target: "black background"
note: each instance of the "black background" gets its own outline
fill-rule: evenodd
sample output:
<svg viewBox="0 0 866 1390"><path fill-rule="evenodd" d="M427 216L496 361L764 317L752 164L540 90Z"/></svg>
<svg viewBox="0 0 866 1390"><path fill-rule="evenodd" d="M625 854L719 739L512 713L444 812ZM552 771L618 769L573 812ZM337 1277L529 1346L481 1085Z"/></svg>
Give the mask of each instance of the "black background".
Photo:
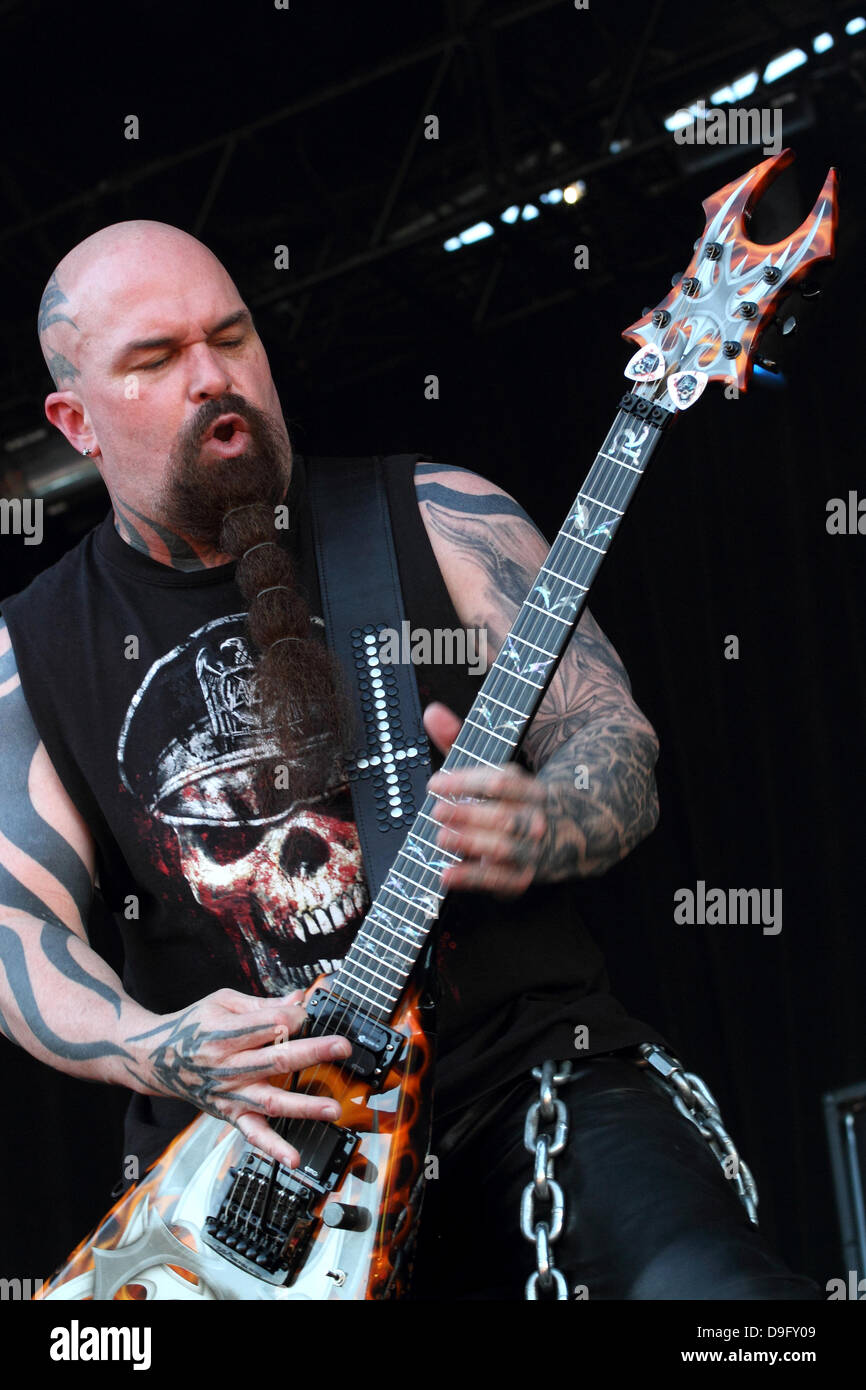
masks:
<svg viewBox="0 0 866 1390"><path fill-rule="evenodd" d="M777 348L785 376L731 401L715 386L674 427L631 508L590 604L628 667L636 699L659 731L661 822L654 835L604 879L586 884L587 918L606 951L615 992L633 1012L654 1022L709 1084L759 1184L763 1227L794 1267L821 1282L844 1275L820 1104L823 1091L866 1079L863 1004L864 537L826 534L827 501L864 486L861 414L864 37L843 35L854 5L734 1L721 7L592 0L589 13L562 3L311 4L226 6L63 7L11 2L0 7L4 74L0 160L0 267L5 330L0 348L0 440L39 428L48 381L35 338L36 305L53 265L81 238L112 221L149 216L195 231L223 260L255 313L297 448L313 454L420 451L484 474L511 492L552 536L593 459L624 385L622 329L664 296L703 227L700 201L763 157L759 149L721 150L719 163L691 172L663 117L801 42L811 61L744 107L791 93L784 139L798 154L750 225L756 241L781 238L809 213L830 164L840 173L839 250L818 303L796 308L802 331ZM4 1043L0 1274L43 1278L105 1208L120 1167L118 1120L125 1096L56 1075ZM755 926L677 926L672 895L701 878L710 886L782 888L785 920L777 937ZM17 590L106 511L102 493L55 514L40 548L2 537L3 593ZM578 176L588 184L582 201L507 228L497 214ZM441 242L486 215L497 235L448 255ZM813 56L810 39L827 28L838 40L829 54ZM429 112L440 116L440 140L415 139ZM274 270L275 245L290 246L290 270ZM590 269L573 269L575 244L589 246ZM726 635L740 637L740 660L723 659ZM139 140L124 140L124 118L139 116ZM440 399L425 400L424 378L439 376Z"/></svg>

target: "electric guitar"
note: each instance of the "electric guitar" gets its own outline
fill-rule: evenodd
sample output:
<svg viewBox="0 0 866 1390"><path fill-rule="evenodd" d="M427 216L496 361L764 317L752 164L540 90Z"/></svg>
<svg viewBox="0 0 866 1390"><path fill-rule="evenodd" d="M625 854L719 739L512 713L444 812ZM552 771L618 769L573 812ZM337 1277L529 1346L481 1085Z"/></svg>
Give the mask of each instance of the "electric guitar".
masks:
<svg viewBox="0 0 866 1390"><path fill-rule="evenodd" d="M231 1124L204 1114L180 1134L140 1182L128 1191L39 1294L54 1300L203 1299L363 1300L402 1296L408 1287L413 1239L423 1193L434 1049L425 1029L423 956L443 898L441 871L459 857L437 847L433 797L428 794L348 953L335 973L322 977L307 995L305 1033L341 1033L354 1049L346 1063L320 1064L278 1081L292 1091L332 1097L342 1107L339 1123L284 1118L274 1125L300 1152L300 1166L290 1170L251 1147ZM446 771L469 766L499 767L512 757L575 628L591 584L666 425L697 400L710 380L746 390L761 334L779 302L816 262L833 258L837 213L836 172L831 168L811 213L793 234L769 246L750 242L743 226L759 196L794 156L786 149L721 188L703 203L706 221L687 271L665 298L622 333L638 347L624 371L634 385L622 398L606 438L443 764Z"/></svg>

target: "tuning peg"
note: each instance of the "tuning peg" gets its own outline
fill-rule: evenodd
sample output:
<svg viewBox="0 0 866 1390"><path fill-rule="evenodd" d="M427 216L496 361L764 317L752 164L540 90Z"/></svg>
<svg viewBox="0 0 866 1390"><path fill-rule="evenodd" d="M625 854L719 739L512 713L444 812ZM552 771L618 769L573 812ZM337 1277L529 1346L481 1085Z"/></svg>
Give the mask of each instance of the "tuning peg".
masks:
<svg viewBox="0 0 866 1390"><path fill-rule="evenodd" d="M671 278L671 286L676 287L683 278L683 272L675 273Z"/></svg>
<svg viewBox="0 0 866 1390"><path fill-rule="evenodd" d="M773 374L778 374L780 370L777 363L773 360L759 356L756 359L756 363L765 370Z"/></svg>
<svg viewBox="0 0 866 1390"><path fill-rule="evenodd" d="M653 311L653 306L644 306L642 310L642 317L646 317L650 315Z"/></svg>
<svg viewBox="0 0 866 1390"><path fill-rule="evenodd" d="M783 320L777 316L774 320L775 325L783 336L789 336L796 332L798 328L798 322L795 316L791 315Z"/></svg>

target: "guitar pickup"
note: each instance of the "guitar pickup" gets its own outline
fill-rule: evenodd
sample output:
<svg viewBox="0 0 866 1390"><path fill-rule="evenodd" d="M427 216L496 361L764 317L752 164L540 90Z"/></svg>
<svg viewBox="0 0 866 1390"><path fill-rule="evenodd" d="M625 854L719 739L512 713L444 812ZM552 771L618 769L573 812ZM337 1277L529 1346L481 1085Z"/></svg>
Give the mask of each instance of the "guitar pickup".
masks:
<svg viewBox="0 0 866 1390"><path fill-rule="evenodd" d="M371 1018L351 1004L325 989L320 988L315 990L306 1006L308 1018L320 1022L318 1032L342 1036L350 1042L352 1049L350 1056L338 1064L362 1077L374 1092L380 1090L390 1068L404 1056L408 1041L400 1034L386 1025Z"/></svg>

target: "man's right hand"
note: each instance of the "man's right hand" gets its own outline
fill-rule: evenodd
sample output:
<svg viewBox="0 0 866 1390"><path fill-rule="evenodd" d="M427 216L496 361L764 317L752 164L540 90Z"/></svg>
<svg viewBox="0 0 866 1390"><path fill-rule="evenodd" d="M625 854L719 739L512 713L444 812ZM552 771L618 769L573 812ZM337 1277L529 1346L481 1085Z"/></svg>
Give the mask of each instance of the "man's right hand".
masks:
<svg viewBox="0 0 866 1390"><path fill-rule="evenodd" d="M300 1160L297 1149L277 1134L267 1119L294 1117L319 1120L337 1120L341 1114L339 1105L322 1097L290 1092L269 1080L323 1062L333 1062L348 1057L352 1049L345 1039L333 1034L290 1040L300 1029L307 1014L302 1006L303 990L281 998L262 998L225 988L176 1013L160 1016L156 1027L126 1038L124 1046L134 1054L137 1077L145 1093L177 1097L235 1125L245 1138L263 1152L287 1166L297 1166Z"/></svg>

